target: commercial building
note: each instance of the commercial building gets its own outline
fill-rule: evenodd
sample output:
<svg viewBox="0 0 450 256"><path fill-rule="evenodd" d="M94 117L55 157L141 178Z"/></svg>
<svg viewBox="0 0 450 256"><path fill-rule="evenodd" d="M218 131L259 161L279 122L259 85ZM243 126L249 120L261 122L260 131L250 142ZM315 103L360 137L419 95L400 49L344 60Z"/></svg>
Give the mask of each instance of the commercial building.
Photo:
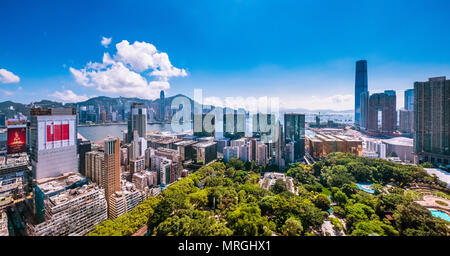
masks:
<svg viewBox="0 0 450 256"><path fill-rule="evenodd" d="M31 152L30 156L33 169L33 175L38 179L58 176L67 172L78 172L79 164L78 160L76 140L77 136L76 117L76 108L63 108L59 109L55 108L47 109L42 109L36 108L30 110L31 118L30 133L31 137L30 142L31 148Z"/></svg>
<svg viewBox="0 0 450 256"><path fill-rule="evenodd" d="M83 176L87 175L85 173L85 155L86 153L91 151L92 150L90 141L80 141L78 144L78 152L79 158L78 156L79 162L79 171Z"/></svg>
<svg viewBox="0 0 450 256"><path fill-rule="evenodd" d="M337 135L323 134L318 133L313 136L306 136L306 148L312 157L319 159L325 157L329 154L333 152L352 153L359 156L362 156L362 142L361 140L341 135Z"/></svg>
<svg viewBox="0 0 450 256"><path fill-rule="evenodd" d="M147 110L142 103L132 103L131 106L128 123L128 138L127 142L130 143L133 141L134 135L134 131L136 130L138 134L138 136L142 138L146 138L147 130Z"/></svg>
<svg viewBox="0 0 450 256"><path fill-rule="evenodd" d="M196 155L197 157L196 161L199 163L207 164L212 161L217 159L217 143L212 141L208 141L210 142L200 142L196 144L192 145L196 151Z"/></svg>
<svg viewBox="0 0 450 256"><path fill-rule="evenodd" d="M6 212L2 210L0 210L0 236L9 236L8 224L8 220Z"/></svg>
<svg viewBox="0 0 450 256"><path fill-rule="evenodd" d="M93 230L94 226L107 219L107 203L102 189L91 183L85 178L78 173L66 173L61 176L41 179L36 181L35 194L35 218L28 221L27 225L28 235L35 236L58 236L77 235L81 236Z"/></svg>
<svg viewBox="0 0 450 256"><path fill-rule="evenodd" d="M196 151L193 146L193 145L197 143L196 141L192 140L186 140L175 143L176 147L177 146L181 159L181 161L186 161L195 159L196 155Z"/></svg>
<svg viewBox="0 0 450 256"><path fill-rule="evenodd" d="M386 144L385 144L378 140L366 140L365 143L365 148L363 152L363 155L370 158L377 158L386 159L387 155L386 154Z"/></svg>
<svg viewBox="0 0 450 256"><path fill-rule="evenodd" d="M435 78L431 78L426 82L414 82L414 123L415 121L414 152L417 154L419 162L430 162L437 165L441 164L446 165L450 164L450 80L447 80L446 77L439 77Z"/></svg>
<svg viewBox="0 0 450 256"><path fill-rule="evenodd" d="M382 143L386 145L386 154L387 156L398 157L401 161L409 163L414 163L413 144L413 139L404 137L394 137L394 138L382 140Z"/></svg>
<svg viewBox="0 0 450 256"><path fill-rule="evenodd" d="M268 146L262 142L258 142L257 144L256 153L256 163L259 165L263 165L268 163L269 162L268 151Z"/></svg>
<svg viewBox="0 0 450 256"><path fill-rule="evenodd" d="M285 113L284 116L285 138L286 143L290 142L294 142L294 154L295 160L302 160L304 156L305 152L305 114L289 113Z"/></svg>
<svg viewBox="0 0 450 256"><path fill-rule="evenodd" d="M160 95L160 120L163 121L165 120L165 97L164 90L161 90Z"/></svg>
<svg viewBox="0 0 450 256"><path fill-rule="evenodd" d="M361 113L361 103L360 99L361 99L360 95L364 92L368 92L368 84L367 65L367 61L365 60L360 60L356 62L355 84L355 125L359 126L360 117Z"/></svg>

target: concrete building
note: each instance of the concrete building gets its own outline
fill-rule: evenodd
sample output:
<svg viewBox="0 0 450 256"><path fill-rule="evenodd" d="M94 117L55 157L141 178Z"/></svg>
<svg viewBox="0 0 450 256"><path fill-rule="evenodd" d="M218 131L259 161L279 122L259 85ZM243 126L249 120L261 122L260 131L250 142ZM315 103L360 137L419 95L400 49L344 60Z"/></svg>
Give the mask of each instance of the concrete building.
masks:
<svg viewBox="0 0 450 256"><path fill-rule="evenodd" d="M73 235L82 236L93 230L94 226L107 219L107 204L103 190L98 187L93 183L89 183L87 179L78 173L66 173L61 176L41 179L36 181L35 196L35 214L36 219L31 219L27 224L28 235L33 236L62 236Z"/></svg>
<svg viewBox="0 0 450 256"><path fill-rule="evenodd" d="M196 151L196 155L197 157L196 161L199 163L207 164L211 162L212 161L217 159L217 143L212 141L210 142L201 142L193 145L193 146Z"/></svg>
<svg viewBox="0 0 450 256"><path fill-rule="evenodd" d="M306 136L306 148L312 157L319 159L326 157L329 153L335 152L352 153L359 156L362 156L362 140L352 138L347 136L339 135L324 134L316 133L315 136Z"/></svg>
<svg viewBox="0 0 450 256"><path fill-rule="evenodd" d="M405 162L414 163L413 144L413 139L408 138L404 137L396 137L394 138L382 140L382 143L386 145L386 155L389 156L399 157L401 161Z"/></svg>
<svg viewBox="0 0 450 256"><path fill-rule="evenodd" d="M146 197L144 191L137 189L135 185L122 179L121 183L122 189L121 191L117 191L111 196L110 201L110 205L109 209L110 215L110 219L115 219L121 215L130 211L144 201Z"/></svg>
<svg viewBox="0 0 450 256"><path fill-rule="evenodd" d="M33 169L33 174L35 179L39 179L58 176L67 172L78 172L79 166L76 141L77 137L77 129L76 122L77 114L75 108L66 108L56 109L58 108L44 109L36 108L30 110L31 117L30 134L30 140L31 152L30 156Z"/></svg>
<svg viewBox="0 0 450 256"><path fill-rule="evenodd" d="M85 173L85 155L86 153L91 151L91 142L89 141L80 141L78 144L78 149L79 167L79 171L83 176L87 175Z"/></svg>
<svg viewBox="0 0 450 256"><path fill-rule="evenodd" d="M414 82L414 112L415 120L414 152L417 154L419 162L430 162L437 165L450 165L450 80L447 80L446 77L438 77L436 78L431 78L426 82Z"/></svg>
<svg viewBox="0 0 450 256"><path fill-rule="evenodd" d="M386 144L385 144L378 140L366 140L365 143L365 148L363 152L363 155L370 158L377 158L386 159L387 155L386 154Z"/></svg>
<svg viewBox="0 0 450 256"><path fill-rule="evenodd" d="M239 155L239 159L243 161L244 162L248 162L249 158L248 159L249 151L249 145L241 145L238 147Z"/></svg>
<svg viewBox="0 0 450 256"><path fill-rule="evenodd" d="M193 145L197 143L196 141L192 140L185 140L181 141L174 144L176 145L181 158L181 161L187 161L195 159L196 155L196 151L193 146Z"/></svg>
<svg viewBox="0 0 450 256"><path fill-rule="evenodd" d="M3 236L9 236L8 224L8 220L6 212L2 210L0 210L0 237Z"/></svg>
<svg viewBox="0 0 450 256"><path fill-rule="evenodd" d="M267 164L269 160L268 155L268 147L263 142L259 142L257 143L256 158L256 162L258 165L262 165Z"/></svg>

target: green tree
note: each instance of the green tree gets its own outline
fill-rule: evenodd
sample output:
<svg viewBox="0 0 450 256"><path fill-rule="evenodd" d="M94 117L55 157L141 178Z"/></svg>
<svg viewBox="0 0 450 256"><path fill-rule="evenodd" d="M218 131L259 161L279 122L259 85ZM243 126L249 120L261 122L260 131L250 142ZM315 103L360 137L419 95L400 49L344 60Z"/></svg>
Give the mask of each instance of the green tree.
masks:
<svg viewBox="0 0 450 256"><path fill-rule="evenodd" d="M283 235L288 236L300 236L303 230L303 228L300 221L299 220L292 217L288 219L287 219L284 226L282 227L282 231Z"/></svg>

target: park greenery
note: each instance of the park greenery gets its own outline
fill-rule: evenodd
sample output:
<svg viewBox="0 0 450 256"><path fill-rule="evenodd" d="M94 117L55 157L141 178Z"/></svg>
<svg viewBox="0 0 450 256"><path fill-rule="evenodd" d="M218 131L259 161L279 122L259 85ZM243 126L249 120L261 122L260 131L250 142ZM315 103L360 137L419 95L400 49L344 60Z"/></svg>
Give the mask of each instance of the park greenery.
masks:
<svg viewBox="0 0 450 256"><path fill-rule="evenodd" d="M399 164L379 159L370 159L349 154L334 153L312 165L291 164L285 174L292 177L298 189L298 195L288 191L283 181L278 181L268 190L261 189L259 182L264 171L253 163L245 163L237 159L232 159L226 163L218 161L206 166L167 187L160 195L148 199L138 207L114 220L108 220L98 225L89 235L100 236L116 236L131 235L147 223L148 235L167 236L228 236L232 235L253 236L267 236L271 235L290 236L320 235L321 226L328 217L336 231L344 231L346 235L359 236L377 235L382 236L450 236L449 223L431 215L430 211L415 202L419 195L406 188L415 183L432 184L438 186L444 185L428 174L420 167ZM372 183L376 191L373 195L358 189L356 183ZM329 216L332 211L334 217Z"/></svg>

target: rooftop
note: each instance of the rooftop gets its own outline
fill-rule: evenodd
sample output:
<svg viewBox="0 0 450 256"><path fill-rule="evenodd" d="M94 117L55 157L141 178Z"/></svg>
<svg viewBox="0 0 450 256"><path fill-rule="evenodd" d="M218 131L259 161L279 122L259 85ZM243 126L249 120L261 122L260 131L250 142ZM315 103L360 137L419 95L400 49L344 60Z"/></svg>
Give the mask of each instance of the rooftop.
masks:
<svg viewBox="0 0 450 256"><path fill-rule="evenodd" d="M394 145L408 146L412 147L413 145L413 139L404 137L393 137L395 138L387 139L382 140L383 143Z"/></svg>
<svg viewBox="0 0 450 256"><path fill-rule="evenodd" d="M207 147L217 144L216 142L211 141L207 141L205 142L200 142L196 144L192 145L195 147Z"/></svg>
<svg viewBox="0 0 450 256"><path fill-rule="evenodd" d="M65 173L62 175L57 177L45 178L37 180L36 183L44 194L49 194L58 191L63 190L77 182L87 179L79 173L73 172L67 172L69 173Z"/></svg>

